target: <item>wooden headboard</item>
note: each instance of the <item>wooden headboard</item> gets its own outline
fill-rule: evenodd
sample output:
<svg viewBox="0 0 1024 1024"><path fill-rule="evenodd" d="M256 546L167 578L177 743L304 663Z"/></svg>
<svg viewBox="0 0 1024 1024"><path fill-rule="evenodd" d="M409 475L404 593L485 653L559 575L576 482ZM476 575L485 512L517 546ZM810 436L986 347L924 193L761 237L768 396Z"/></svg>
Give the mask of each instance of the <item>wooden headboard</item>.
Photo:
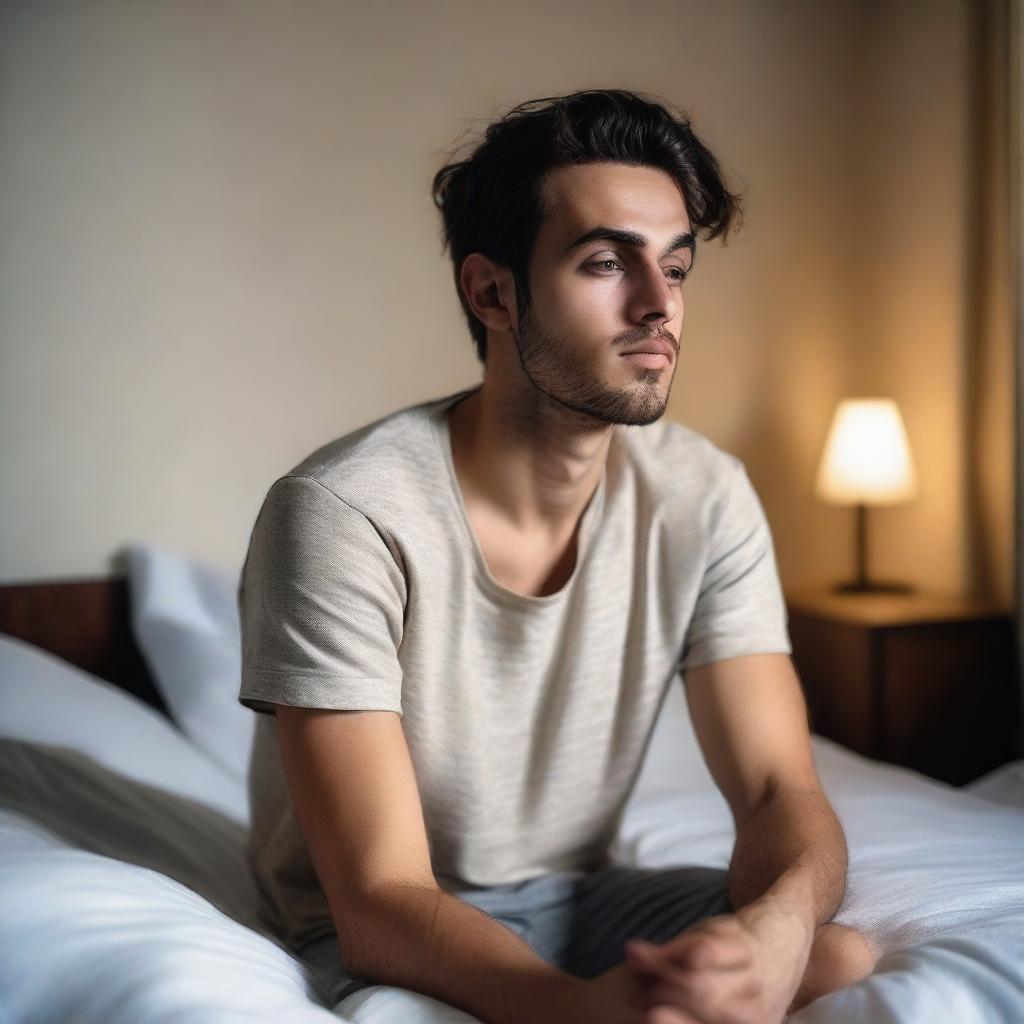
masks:
<svg viewBox="0 0 1024 1024"><path fill-rule="evenodd" d="M69 580L0 584L0 631L42 648L138 697L167 715L167 707L153 683L150 673L132 632L127 578L121 576Z"/></svg>

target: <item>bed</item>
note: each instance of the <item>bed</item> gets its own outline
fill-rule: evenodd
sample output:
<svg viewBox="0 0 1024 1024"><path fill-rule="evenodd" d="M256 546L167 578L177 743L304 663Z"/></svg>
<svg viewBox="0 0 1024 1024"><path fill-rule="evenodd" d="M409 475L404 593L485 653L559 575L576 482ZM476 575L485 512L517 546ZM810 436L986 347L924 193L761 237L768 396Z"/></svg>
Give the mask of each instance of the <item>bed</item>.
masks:
<svg viewBox="0 0 1024 1024"><path fill-rule="evenodd" d="M248 815L246 772L254 715L237 703L238 627L233 574L147 544L128 548L123 576L0 586L0 1020L6 1024L112 1024L345 1021L387 1024L467 1024L475 1018L427 996L384 985L364 989L333 1005L315 965L301 960L264 927L255 911L256 891L243 854ZM884 954L869 979L817 1000L789 1018L794 1024L910 1024L1024 1022L1024 761L1013 762L959 789L902 768L865 759L817 735L813 748L823 784L846 830L851 854L847 893L835 919L872 935ZM617 862L651 866L698 862L726 867L733 837L728 808L709 776L692 733L681 685L668 694L611 853Z"/></svg>

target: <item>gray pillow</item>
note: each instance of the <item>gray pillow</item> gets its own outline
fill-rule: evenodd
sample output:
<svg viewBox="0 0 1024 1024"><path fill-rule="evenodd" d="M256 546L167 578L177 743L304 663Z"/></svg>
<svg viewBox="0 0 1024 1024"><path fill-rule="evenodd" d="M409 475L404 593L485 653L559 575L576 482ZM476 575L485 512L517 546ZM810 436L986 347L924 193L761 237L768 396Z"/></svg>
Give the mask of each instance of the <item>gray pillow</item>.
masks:
<svg viewBox="0 0 1024 1024"><path fill-rule="evenodd" d="M174 722L197 747L213 758L237 779L245 780L254 733L255 713L239 703L241 660L241 641L237 599L238 574L150 544L133 544L126 549L133 633Z"/></svg>

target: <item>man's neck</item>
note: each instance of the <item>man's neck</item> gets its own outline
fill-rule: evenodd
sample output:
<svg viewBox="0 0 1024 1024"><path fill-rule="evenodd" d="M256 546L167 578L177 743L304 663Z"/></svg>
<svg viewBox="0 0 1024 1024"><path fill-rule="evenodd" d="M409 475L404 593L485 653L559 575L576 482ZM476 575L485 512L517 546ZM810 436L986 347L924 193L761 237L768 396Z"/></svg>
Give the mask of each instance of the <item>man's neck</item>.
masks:
<svg viewBox="0 0 1024 1024"><path fill-rule="evenodd" d="M485 380L482 387L455 405L448 414L454 466L463 495L484 502L512 528L524 533L558 538L572 532L600 481L612 435L613 425L586 427L580 425L579 417L535 389L520 397L498 392Z"/></svg>

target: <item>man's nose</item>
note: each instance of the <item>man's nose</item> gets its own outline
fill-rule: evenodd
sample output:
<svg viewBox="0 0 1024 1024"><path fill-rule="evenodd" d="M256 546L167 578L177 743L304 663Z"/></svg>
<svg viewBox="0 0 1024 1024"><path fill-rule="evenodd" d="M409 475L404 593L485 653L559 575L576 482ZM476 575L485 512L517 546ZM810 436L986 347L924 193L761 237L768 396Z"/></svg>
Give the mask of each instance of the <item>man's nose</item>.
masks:
<svg viewBox="0 0 1024 1024"><path fill-rule="evenodd" d="M675 319L681 307L681 301L674 292L661 267L637 269L634 275L635 286L630 298L630 319L636 322L669 322Z"/></svg>

